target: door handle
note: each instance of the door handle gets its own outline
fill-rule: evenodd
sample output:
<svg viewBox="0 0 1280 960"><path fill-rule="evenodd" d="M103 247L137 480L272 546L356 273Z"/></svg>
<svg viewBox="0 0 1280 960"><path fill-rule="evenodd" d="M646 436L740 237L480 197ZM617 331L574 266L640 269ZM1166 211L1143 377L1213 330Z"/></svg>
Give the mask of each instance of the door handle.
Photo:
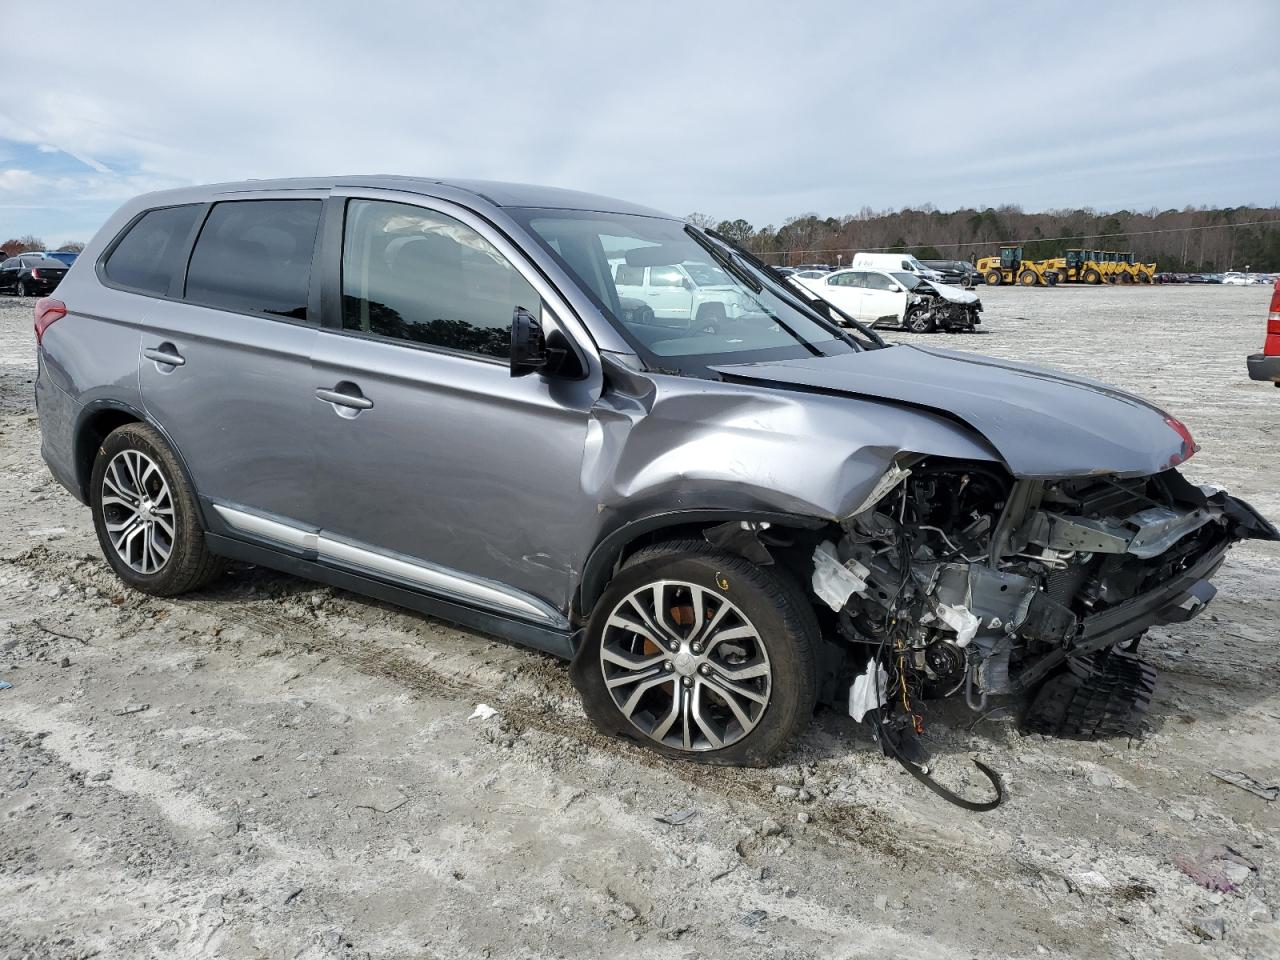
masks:
<svg viewBox="0 0 1280 960"><path fill-rule="evenodd" d="M358 411L370 409L374 406L373 401L363 396L353 384L346 384L353 392L345 392L335 388L319 388L314 392L317 398L328 403ZM339 388L345 384L338 384Z"/></svg>
<svg viewBox="0 0 1280 960"><path fill-rule="evenodd" d="M143 356L157 363L177 367L185 364L185 358L181 356L173 345L165 343L158 348L144 348Z"/></svg>

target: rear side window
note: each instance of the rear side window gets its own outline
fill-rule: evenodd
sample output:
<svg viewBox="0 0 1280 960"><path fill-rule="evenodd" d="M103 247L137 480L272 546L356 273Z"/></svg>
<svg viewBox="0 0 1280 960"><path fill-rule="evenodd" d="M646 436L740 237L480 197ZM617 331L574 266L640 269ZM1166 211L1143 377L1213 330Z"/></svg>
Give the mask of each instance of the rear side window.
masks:
<svg viewBox="0 0 1280 960"><path fill-rule="evenodd" d="M542 299L505 257L474 230L446 215L418 207L379 201L351 200L347 208L342 266L343 328L350 331L493 357L508 356L513 309L519 305L538 316Z"/></svg>
<svg viewBox="0 0 1280 960"><path fill-rule="evenodd" d="M184 205L150 211L137 220L112 251L102 269L106 278L115 284L142 292L163 295L169 291L172 280L181 268L180 259L190 232L201 209L199 205Z"/></svg>
<svg viewBox="0 0 1280 960"><path fill-rule="evenodd" d="M185 300L241 312L263 313L305 321L310 274L321 208L320 200L251 200L222 202L213 206L196 242L187 272Z"/></svg>

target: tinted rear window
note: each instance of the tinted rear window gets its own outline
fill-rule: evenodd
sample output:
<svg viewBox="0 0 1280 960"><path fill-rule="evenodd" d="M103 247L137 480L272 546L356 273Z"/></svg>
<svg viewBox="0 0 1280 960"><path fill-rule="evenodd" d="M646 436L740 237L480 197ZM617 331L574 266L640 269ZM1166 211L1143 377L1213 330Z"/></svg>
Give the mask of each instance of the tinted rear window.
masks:
<svg viewBox="0 0 1280 960"><path fill-rule="evenodd" d="M134 223L122 240L117 244L104 265L104 274L113 283L148 293L167 294L174 276L181 268L180 258L188 236L200 209L199 205L184 205L150 211Z"/></svg>
<svg viewBox="0 0 1280 960"><path fill-rule="evenodd" d="M195 245L187 273L185 298L194 302L244 312L266 313L301 320L305 319L310 272L321 208L320 200L255 200L222 202L213 207Z"/></svg>

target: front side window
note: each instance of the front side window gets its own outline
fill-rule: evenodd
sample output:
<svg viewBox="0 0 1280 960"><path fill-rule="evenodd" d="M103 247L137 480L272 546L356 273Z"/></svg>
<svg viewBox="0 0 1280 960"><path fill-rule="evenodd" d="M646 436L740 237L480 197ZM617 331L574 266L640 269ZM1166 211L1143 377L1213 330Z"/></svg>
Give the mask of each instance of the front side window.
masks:
<svg viewBox="0 0 1280 960"><path fill-rule="evenodd" d="M345 330L492 357L508 357L510 350L510 331L514 307L521 306L538 316L542 298L503 255L475 231L451 217L419 207L383 201L351 200L347 207L342 264L343 326Z"/></svg>
<svg viewBox="0 0 1280 960"><path fill-rule="evenodd" d="M181 269L181 260L190 232L201 209L200 205L188 204L149 211L134 223L125 236L115 246L102 268L106 278L114 284L142 292L163 295L169 291L172 282Z"/></svg>
<svg viewBox="0 0 1280 960"><path fill-rule="evenodd" d="M802 299L768 270L756 269L700 235L686 231L682 223L657 217L544 208L510 209L506 211L556 259L580 289L618 329L650 369L704 375L716 364L791 359L851 352L856 347L803 305ZM646 309L634 309L635 296L622 286L623 268L649 269L650 287L658 286L658 278L669 278L672 286L686 277L714 276L716 284L700 288L695 296L655 298Z"/></svg>
<svg viewBox="0 0 1280 960"><path fill-rule="evenodd" d="M248 200L217 203L211 210L193 250L186 279L185 298L193 302L240 312L263 313L298 320L305 320L312 261L321 208L321 200Z"/></svg>
<svg viewBox="0 0 1280 960"><path fill-rule="evenodd" d="M891 291L896 285L892 279L884 274L876 273L867 274L866 285L869 289L884 291Z"/></svg>
<svg viewBox="0 0 1280 960"><path fill-rule="evenodd" d="M652 267L650 271L650 285L657 287L677 287L682 285L683 278L679 270L672 267Z"/></svg>

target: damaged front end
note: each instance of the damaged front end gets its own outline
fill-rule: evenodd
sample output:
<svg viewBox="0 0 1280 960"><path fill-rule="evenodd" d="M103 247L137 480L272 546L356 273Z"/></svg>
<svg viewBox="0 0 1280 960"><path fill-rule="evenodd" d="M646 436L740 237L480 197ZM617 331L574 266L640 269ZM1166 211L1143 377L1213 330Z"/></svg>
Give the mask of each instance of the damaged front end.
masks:
<svg viewBox="0 0 1280 960"><path fill-rule="evenodd" d="M992 696L1032 695L1023 724L1039 731L1084 738L1135 732L1152 693L1153 671L1131 652L1148 627L1194 618L1216 594L1210 580L1231 545L1245 538L1280 539L1275 528L1246 504L1215 489L1192 485L1173 468L1144 477L1091 476L1060 479L1015 479L997 465L925 458L896 464L877 489L876 500L842 522L839 535L814 551L814 591L834 611L840 634L886 668L872 700L902 708L896 727L900 746L921 728L911 704L932 697L963 696L974 711L984 710ZM859 693L866 706L866 682Z"/></svg>

